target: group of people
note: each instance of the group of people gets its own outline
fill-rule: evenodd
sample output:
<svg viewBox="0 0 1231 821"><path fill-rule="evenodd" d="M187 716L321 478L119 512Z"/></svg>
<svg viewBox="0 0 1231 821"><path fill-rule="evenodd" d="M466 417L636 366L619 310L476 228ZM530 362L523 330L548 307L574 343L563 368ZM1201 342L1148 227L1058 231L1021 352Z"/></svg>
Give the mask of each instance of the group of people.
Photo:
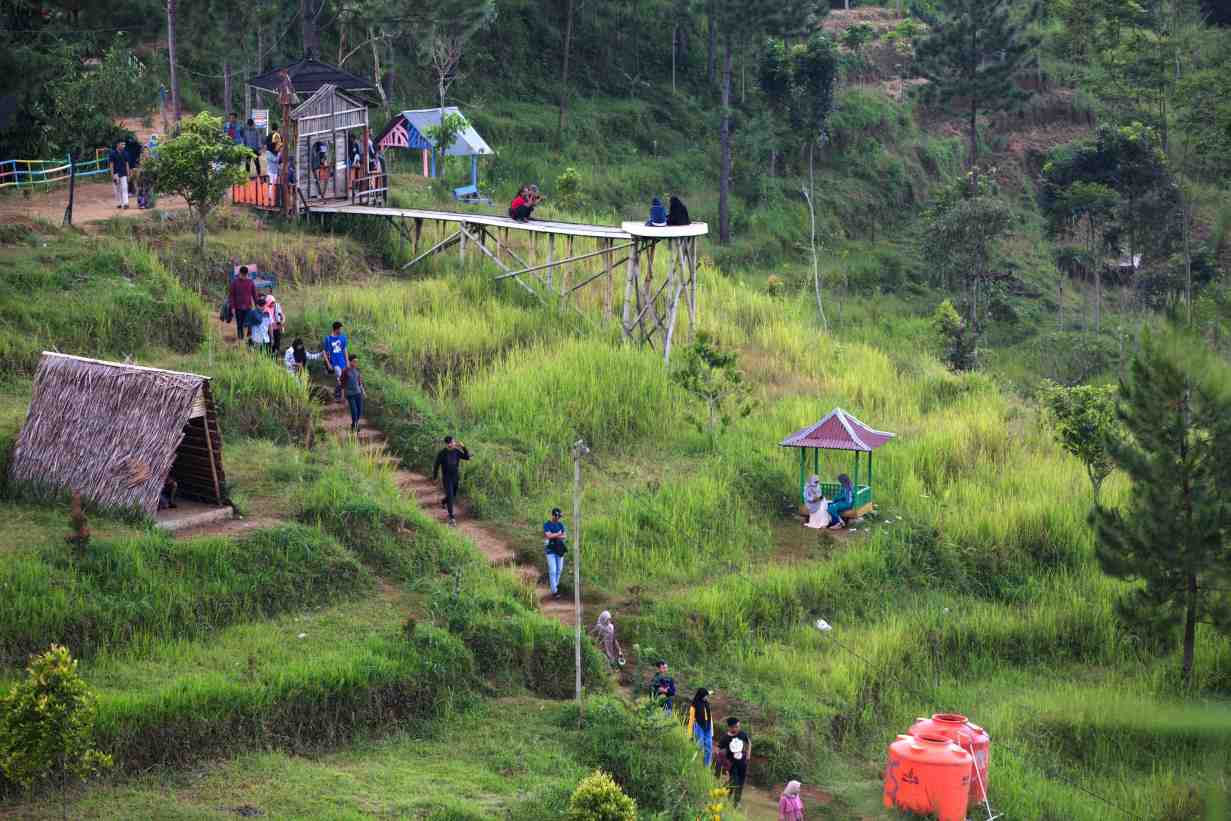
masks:
<svg viewBox="0 0 1231 821"><path fill-rule="evenodd" d="M332 323L331 333L323 338L320 352L309 351L302 338L295 338L283 352L282 340L286 319L282 306L269 288L260 294L247 266L240 267L228 290L228 298L222 314L235 322L237 339L242 342L246 339L249 346L273 356L282 355L284 364L290 373L306 376L309 362L324 360L335 381L334 400L339 401L345 396L351 414L351 431L359 431L366 392L356 353L349 351L349 340L340 321Z"/></svg>
<svg viewBox="0 0 1231 821"><path fill-rule="evenodd" d="M136 193L138 202L138 208L145 209L153 206L152 185L148 175L141 173L140 166L143 155L150 156L157 155L158 144L156 135L151 135L147 144L143 146L136 138L130 136L126 139L117 141L114 148L108 152L108 164L112 176L116 209L129 209L130 194Z"/></svg>

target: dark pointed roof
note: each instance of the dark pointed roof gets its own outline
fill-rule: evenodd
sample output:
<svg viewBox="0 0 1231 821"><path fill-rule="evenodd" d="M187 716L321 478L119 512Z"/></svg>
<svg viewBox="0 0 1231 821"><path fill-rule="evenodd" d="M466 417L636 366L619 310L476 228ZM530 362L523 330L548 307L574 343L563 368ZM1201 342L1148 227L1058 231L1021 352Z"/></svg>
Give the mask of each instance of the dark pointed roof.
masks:
<svg viewBox="0 0 1231 821"><path fill-rule="evenodd" d="M874 430L840 408L836 408L819 422L795 432L780 443L782 447L813 448L870 452L876 449L896 435L892 433Z"/></svg>
<svg viewBox="0 0 1231 821"><path fill-rule="evenodd" d="M305 99L327 84L334 85L342 91L374 94L378 91L372 81L311 58L305 58L295 63L272 69L248 81L250 86L276 94L280 89L281 77L280 73L285 69L289 75L296 94Z"/></svg>

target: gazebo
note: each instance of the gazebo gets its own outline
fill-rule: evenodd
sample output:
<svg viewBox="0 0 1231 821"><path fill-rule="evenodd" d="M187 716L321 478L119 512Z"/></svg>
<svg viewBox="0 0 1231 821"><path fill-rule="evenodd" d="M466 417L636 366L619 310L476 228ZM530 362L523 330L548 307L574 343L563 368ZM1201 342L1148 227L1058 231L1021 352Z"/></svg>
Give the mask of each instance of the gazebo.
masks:
<svg viewBox="0 0 1231 821"><path fill-rule="evenodd" d="M855 489L852 510L857 512L872 503L872 452L894 437L894 433L875 430L840 408L836 408L821 420L792 434L781 442L780 447L799 449L799 481L801 498L804 490L808 466L808 451L812 452L813 473L820 474L820 450L849 451L855 453L851 478ZM837 496L840 487L834 482L820 484L826 496L831 499ZM867 484L860 484L860 453L867 453Z"/></svg>
<svg viewBox="0 0 1231 821"><path fill-rule="evenodd" d="M434 152L435 144L427 135L428 128L440 124L442 116L441 108L402 111L393 118L380 133L375 143L382 148L396 148L421 149L423 153L423 176L437 177ZM445 156L471 156L471 185L455 190L455 196L459 199L465 199L469 196L477 196L477 157L494 154L493 150L469 123L444 152ZM460 110L456 107L449 106L443 108L443 116L456 115L461 116Z"/></svg>
<svg viewBox="0 0 1231 821"><path fill-rule="evenodd" d="M44 352L36 373L29 410L14 451L9 471L12 481L77 493L103 507L139 510L152 516L157 512L160 492L169 476L178 483L180 495L218 506L228 505L220 434L208 376Z"/></svg>

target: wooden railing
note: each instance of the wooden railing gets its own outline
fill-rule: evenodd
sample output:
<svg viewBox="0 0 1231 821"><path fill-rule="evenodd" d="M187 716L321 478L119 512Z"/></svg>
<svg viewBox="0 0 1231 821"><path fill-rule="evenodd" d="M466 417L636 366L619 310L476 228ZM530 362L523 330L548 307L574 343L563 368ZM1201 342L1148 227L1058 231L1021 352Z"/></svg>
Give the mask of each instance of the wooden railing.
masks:
<svg viewBox="0 0 1231 821"><path fill-rule="evenodd" d="M388 184L388 174L377 173L372 175L357 177L352 181L351 194L351 204L373 206L383 205L387 202Z"/></svg>

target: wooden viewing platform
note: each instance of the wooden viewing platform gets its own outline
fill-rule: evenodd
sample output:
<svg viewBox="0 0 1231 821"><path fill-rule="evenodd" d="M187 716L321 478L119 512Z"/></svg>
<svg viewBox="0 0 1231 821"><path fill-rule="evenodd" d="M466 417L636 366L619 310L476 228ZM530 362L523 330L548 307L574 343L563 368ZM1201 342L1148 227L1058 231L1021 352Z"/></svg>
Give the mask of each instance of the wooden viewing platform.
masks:
<svg viewBox="0 0 1231 821"><path fill-rule="evenodd" d="M494 263L501 271L496 280L511 279L541 301L558 300L579 311L569 297L592 283L605 283L603 303L605 317L614 317L615 271L625 264L624 287L620 317L625 338L635 337L652 346L661 345L665 364L669 360L681 299L688 310L690 334L695 327L697 315L697 238L708 234L708 224L695 222L685 226L652 227L639 222L623 222L620 227L533 219L523 223L501 215L338 203L311 204L307 214L384 218L398 230L404 244L411 244L413 257L403 270L456 245L463 265L470 249ZM528 254L524 259L510 246L510 231L529 233ZM436 241L420 253L426 222L436 224ZM656 282L655 263L665 255L666 277ZM579 263L598 266L578 273ZM545 253L540 253L540 236L544 237Z"/></svg>

